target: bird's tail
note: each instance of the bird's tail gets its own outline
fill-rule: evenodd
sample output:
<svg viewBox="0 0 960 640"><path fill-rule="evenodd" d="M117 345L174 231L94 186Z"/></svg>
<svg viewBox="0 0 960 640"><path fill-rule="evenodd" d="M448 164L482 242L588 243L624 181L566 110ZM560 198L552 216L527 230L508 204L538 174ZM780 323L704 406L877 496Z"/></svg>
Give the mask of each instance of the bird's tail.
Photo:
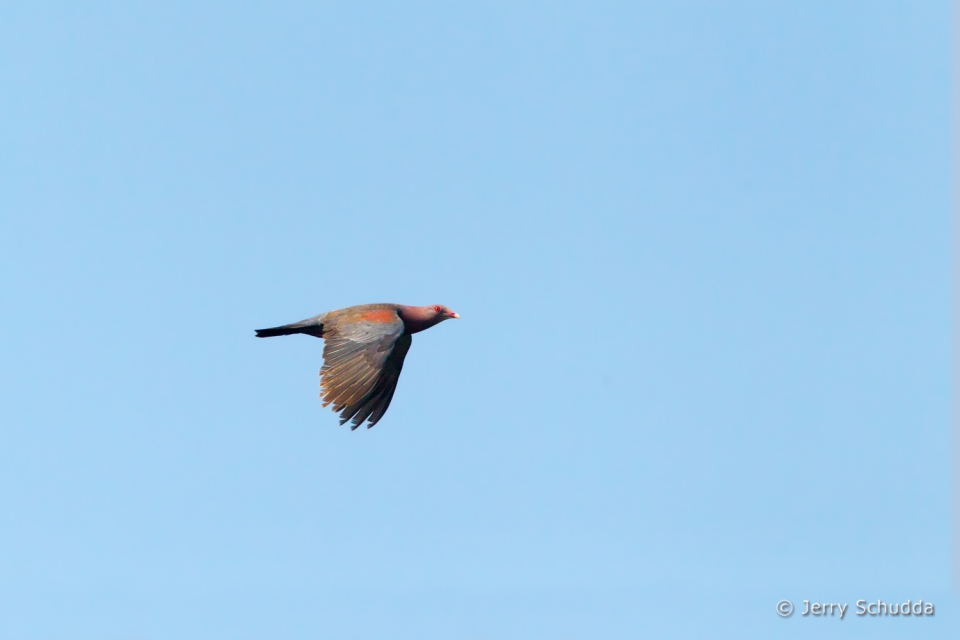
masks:
<svg viewBox="0 0 960 640"><path fill-rule="evenodd" d="M323 324L319 317L315 317L299 322L271 328L256 330L256 337L261 338L297 334L306 334L318 337L323 337Z"/></svg>

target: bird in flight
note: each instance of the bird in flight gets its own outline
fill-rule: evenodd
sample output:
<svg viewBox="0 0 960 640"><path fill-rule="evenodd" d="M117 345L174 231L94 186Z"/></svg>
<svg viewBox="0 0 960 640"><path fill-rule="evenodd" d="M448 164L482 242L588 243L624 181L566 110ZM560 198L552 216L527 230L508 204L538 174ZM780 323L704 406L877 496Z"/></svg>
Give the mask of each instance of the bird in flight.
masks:
<svg viewBox="0 0 960 640"><path fill-rule="evenodd" d="M340 425L352 421L351 431L368 421L367 428L374 426L385 414L393 397L406 354L412 343L412 334L422 331L450 318L458 319L459 315L443 305L411 306L385 303L360 305L324 313L302 321L273 328L256 330L256 337L262 338L295 334L305 334L325 339L323 354L324 363L320 371L323 406L332 405L333 411L340 414Z"/></svg>

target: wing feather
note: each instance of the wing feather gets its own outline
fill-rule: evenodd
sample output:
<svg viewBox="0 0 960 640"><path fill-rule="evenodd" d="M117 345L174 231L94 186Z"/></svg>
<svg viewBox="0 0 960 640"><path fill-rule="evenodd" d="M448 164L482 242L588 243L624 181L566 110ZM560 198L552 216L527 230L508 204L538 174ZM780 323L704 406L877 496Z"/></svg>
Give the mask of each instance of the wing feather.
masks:
<svg viewBox="0 0 960 640"><path fill-rule="evenodd" d="M352 420L352 430L369 419L368 427L373 426L383 416L391 401L406 354L412 341L396 311L391 311L352 318L345 318L337 322L329 322L325 328L324 364L320 371L322 406L333 405L333 410L340 414L341 425Z"/></svg>
<svg viewBox="0 0 960 640"><path fill-rule="evenodd" d="M404 334L398 339L394 348L386 362L376 383L369 393L359 401L344 408L340 420L341 424L352 421L351 429L355 429L368 420L367 428L374 426L384 415L390 404L396 388L406 355L413 341L409 334Z"/></svg>

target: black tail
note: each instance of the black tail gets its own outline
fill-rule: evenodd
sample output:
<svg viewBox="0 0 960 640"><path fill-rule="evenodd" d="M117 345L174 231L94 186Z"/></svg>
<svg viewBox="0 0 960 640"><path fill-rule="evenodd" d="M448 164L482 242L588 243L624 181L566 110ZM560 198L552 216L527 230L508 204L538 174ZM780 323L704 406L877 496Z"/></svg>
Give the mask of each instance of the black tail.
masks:
<svg viewBox="0 0 960 640"><path fill-rule="evenodd" d="M277 328L272 328L256 330L256 337L261 338L295 334L305 332L305 330L299 328L275 327Z"/></svg>
<svg viewBox="0 0 960 640"><path fill-rule="evenodd" d="M277 327L264 329L256 330L256 337L261 338L297 334L306 334L318 337L323 337L323 323L316 318L313 318L303 321Z"/></svg>

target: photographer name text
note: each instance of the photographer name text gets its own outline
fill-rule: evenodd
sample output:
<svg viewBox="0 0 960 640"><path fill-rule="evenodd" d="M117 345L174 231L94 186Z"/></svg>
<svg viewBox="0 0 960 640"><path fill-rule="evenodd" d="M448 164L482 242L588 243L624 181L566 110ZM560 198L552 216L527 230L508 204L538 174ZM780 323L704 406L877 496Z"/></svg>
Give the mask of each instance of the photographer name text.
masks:
<svg viewBox="0 0 960 640"><path fill-rule="evenodd" d="M888 603L881 600L870 602L866 600L857 600L854 613L858 616L884 616L888 615L897 616L901 615L908 616L933 616L935 611L933 603L920 600L913 602L909 600L903 603ZM842 620L849 606L845 603L820 603L804 600L805 609L800 615L807 616L828 616L839 615Z"/></svg>

